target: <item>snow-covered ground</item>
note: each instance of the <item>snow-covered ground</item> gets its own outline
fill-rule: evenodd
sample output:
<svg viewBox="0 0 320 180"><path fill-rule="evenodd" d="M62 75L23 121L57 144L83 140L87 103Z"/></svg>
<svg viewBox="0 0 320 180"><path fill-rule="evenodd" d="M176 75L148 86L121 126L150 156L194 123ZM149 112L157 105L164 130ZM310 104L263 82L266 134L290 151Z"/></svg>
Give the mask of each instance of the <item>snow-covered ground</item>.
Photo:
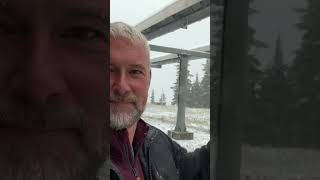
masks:
<svg viewBox="0 0 320 180"><path fill-rule="evenodd" d="M195 149L207 144L210 138L210 113L209 109L204 109L186 108L186 123L187 131L193 133L194 139L192 140L174 140L184 147L190 152L194 151ZM149 103L142 117L146 122L158 128L167 134L168 130L174 130L175 127L177 110L176 106L171 106L151 105Z"/></svg>
<svg viewBox="0 0 320 180"><path fill-rule="evenodd" d="M256 147L248 145L243 145L242 149L242 153L241 170L242 179L247 180L320 180L320 150L314 149L292 148L283 148L261 147Z"/></svg>
<svg viewBox="0 0 320 180"><path fill-rule="evenodd" d="M292 148L259 147L247 145L243 145L241 149L242 150L241 165L241 180L320 180L320 150L314 149ZM186 121L187 131L194 133L194 140L174 140L191 152L195 149L204 145L210 140L210 113L209 109L196 109L186 108ZM145 121L158 128L167 134L168 130L174 130L176 120L177 108L174 106L147 105L147 108L142 117Z"/></svg>

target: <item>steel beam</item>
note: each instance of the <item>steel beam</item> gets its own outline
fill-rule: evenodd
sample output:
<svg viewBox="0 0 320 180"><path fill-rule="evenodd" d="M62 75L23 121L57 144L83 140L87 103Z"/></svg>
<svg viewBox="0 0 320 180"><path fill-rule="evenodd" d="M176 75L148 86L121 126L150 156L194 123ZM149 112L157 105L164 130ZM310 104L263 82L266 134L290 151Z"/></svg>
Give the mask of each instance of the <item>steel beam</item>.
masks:
<svg viewBox="0 0 320 180"><path fill-rule="evenodd" d="M203 52L191 50L187 50L175 48L167 47L164 46L150 45L150 50L153 51L161 52L166 53L177 54L189 56L193 56L199 58L210 58L210 53L206 52Z"/></svg>
<svg viewBox="0 0 320 180"><path fill-rule="evenodd" d="M155 38L173 31L180 28L185 28L189 25L195 22L203 19L210 16L210 0L178 0L166 7L157 13L144 20L140 23L134 26L139 30L150 40Z"/></svg>
<svg viewBox="0 0 320 180"><path fill-rule="evenodd" d="M200 2L202 0L178 0L167 6L155 14L151 16L139 23L135 26L138 30L143 31L157 24L174 15L175 15L189 7L191 7L196 4Z"/></svg>
<svg viewBox="0 0 320 180"><path fill-rule="evenodd" d="M158 27L150 28L150 30L143 31L143 33L149 41L150 40L151 40L166 34L174 31L181 28L187 29L187 26L201 20L206 18L209 17L210 11L210 7L207 7L203 9L189 15L176 20L171 22L171 23Z"/></svg>
<svg viewBox="0 0 320 180"><path fill-rule="evenodd" d="M151 65L155 67L158 65L163 65L168 64L180 62L179 61L178 55L174 54L170 54L168 55L167 55L151 59ZM203 46L198 48L193 49L190 51L203 52L210 52L210 47L208 44L207 46ZM187 60L191 61L190 60L200 59L199 57L193 56L188 56L187 59Z"/></svg>

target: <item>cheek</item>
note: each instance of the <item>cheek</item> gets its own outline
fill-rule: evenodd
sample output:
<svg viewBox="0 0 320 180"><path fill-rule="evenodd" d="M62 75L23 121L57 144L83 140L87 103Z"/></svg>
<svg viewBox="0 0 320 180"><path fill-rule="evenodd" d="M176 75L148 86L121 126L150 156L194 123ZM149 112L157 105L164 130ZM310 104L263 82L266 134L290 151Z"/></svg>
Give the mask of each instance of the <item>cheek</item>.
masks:
<svg viewBox="0 0 320 180"><path fill-rule="evenodd" d="M63 68L63 72L65 75L66 82L68 86L70 92L79 102L83 103L83 106L90 107L95 107L99 105L103 102L105 102L105 98L108 93L108 88L105 66L103 62L103 58L99 56L91 56L89 57L80 57L76 60L67 60L70 62L64 62Z"/></svg>
<svg viewBox="0 0 320 180"><path fill-rule="evenodd" d="M107 76L109 79L109 88L111 88L115 81L115 79L113 73L110 73L110 75L107 74Z"/></svg>
<svg viewBox="0 0 320 180"><path fill-rule="evenodd" d="M95 151L95 147L100 144L109 144L106 142L107 133L109 132L108 125L109 110L108 105L106 100L109 96L109 92L108 83L106 75L106 66L100 56L92 56L90 60L94 62L90 63L87 59L77 59L78 62L70 63L65 64L65 67L69 67L64 69L65 78L68 85L69 90L76 102L85 110L87 115L89 119L87 124L88 128L87 139L88 137L88 147L90 147L91 151Z"/></svg>
<svg viewBox="0 0 320 180"><path fill-rule="evenodd" d="M25 61L25 57L23 54L23 52L18 52L20 53L14 52L10 53L9 51L5 52L4 51L6 50L0 49L0 87L1 91L4 88L10 88L11 81L13 77L13 75L20 71L20 69L26 64L22 62ZM18 63L19 61L19 65Z"/></svg>
<svg viewBox="0 0 320 180"><path fill-rule="evenodd" d="M135 95L138 96L139 99L145 103L147 101L148 95L148 88L149 90L148 86L149 88L148 84L144 83L139 84L141 85L135 87Z"/></svg>

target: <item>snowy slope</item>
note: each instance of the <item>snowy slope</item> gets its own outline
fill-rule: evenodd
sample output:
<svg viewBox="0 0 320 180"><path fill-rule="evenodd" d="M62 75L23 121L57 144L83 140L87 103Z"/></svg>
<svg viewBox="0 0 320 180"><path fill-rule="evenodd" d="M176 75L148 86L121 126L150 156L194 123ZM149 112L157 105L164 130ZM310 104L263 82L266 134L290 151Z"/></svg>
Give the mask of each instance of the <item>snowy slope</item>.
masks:
<svg viewBox="0 0 320 180"><path fill-rule="evenodd" d="M188 132L193 132L194 140L174 140L184 147L190 152L197 148L207 144L210 138L210 113L209 109L196 109L186 108L186 126ZM168 130L174 130L176 121L177 107L173 106L148 105L142 117L146 122L158 128L167 134Z"/></svg>

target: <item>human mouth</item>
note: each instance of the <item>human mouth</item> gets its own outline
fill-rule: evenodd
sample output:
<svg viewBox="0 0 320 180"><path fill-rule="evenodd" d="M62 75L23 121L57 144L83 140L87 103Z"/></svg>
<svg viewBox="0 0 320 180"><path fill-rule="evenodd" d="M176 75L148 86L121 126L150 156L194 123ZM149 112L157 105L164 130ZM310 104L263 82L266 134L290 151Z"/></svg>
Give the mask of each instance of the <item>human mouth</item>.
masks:
<svg viewBox="0 0 320 180"><path fill-rule="evenodd" d="M23 118L15 118L1 119L0 122L0 131L4 133L17 134L24 134L22 133L31 134L57 134L61 133L63 134L68 133L66 134L72 133L80 135L83 133L84 127L81 127L81 125L77 125L80 123L75 123L71 121L71 118L64 118L60 119L59 117L55 117L51 116L55 119L41 118L35 118L37 119L25 117Z"/></svg>
<svg viewBox="0 0 320 180"><path fill-rule="evenodd" d="M133 104L133 102L125 101L110 101L110 103L115 104Z"/></svg>
<svg viewBox="0 0 320 180"><path fill-rule="evenodd" d="M19 137L23 139L34 139L32 140L40 139L44 139L45 141L44 137L52 136L53 137L61 137L59 136L68 137L82 137L83 133L76 129L60 128L61 129L49 128L34 128L14 127L0 127L0 134L1 138L4 134L7 138L12 139L17 138Z"/></svg>
<svg viewBox="0 0 320 180"><path fill-rule="evenodd" d="M114 101L110 103L110 106L112 110L116 109L120 110L125 111L125 109L129 109L132 110L130 109L135 108L135 104L134 102L122 101Z"/></svg>

